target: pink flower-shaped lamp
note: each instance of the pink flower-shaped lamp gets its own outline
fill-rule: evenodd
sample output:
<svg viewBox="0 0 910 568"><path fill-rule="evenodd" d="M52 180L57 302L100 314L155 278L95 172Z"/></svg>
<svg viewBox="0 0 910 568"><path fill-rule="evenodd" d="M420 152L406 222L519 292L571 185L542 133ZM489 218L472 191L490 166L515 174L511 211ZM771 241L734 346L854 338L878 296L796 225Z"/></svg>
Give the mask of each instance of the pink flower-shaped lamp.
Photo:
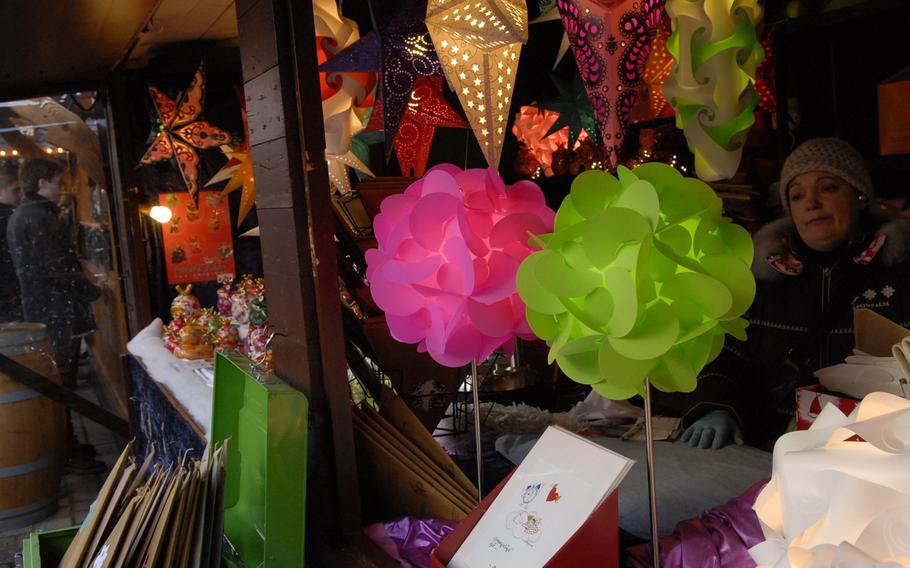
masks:
<svg viewBox="0 0 910 568"><path fill-rule="evenodd" d="M511 355L515 337L534 339L525 314L525 305L516 292L516 274L521 261L534 251L527 244L530 236L552 232L555 212L546 205L543 193L537 185L529 181L520 181L508 189L494 169L462 170L454 165L444 164L435 167L401 194L390 196L382 202L380 214L374 219L374 231L379 247L366 252L367 273L374 301L384 310L391 335L398 341L418 344L418 351L427 353L443 366L458 367L474 361L481 364L499 346Z"/></svg>

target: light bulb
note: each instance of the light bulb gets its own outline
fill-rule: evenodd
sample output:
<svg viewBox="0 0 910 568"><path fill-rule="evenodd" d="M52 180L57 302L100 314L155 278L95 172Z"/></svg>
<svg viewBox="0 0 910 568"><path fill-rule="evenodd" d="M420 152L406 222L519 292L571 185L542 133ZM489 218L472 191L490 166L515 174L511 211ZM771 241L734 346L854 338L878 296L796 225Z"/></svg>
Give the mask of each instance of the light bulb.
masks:
<svg viewBox="0 0 910 568"><path fill-rule="evenodd" d="M160 205L152 206L149 212L149 216L156 221L162 224L166 223L170 221L172 217L172 213L171 209L165 206Z"/></svg>

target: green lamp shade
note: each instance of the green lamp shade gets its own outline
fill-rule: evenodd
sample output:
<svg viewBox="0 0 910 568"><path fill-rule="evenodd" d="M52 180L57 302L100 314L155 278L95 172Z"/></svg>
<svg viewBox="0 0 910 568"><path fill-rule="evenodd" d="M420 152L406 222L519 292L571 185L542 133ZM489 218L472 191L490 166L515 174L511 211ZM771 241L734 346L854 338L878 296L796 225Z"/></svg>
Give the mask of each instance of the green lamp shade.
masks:
<svg viewBox="0 0 910 568"><path fill-rule="evenodd" d="M567 376L611 399L624 399L644 392L645 377L659 390L689 392L695 388L697 375L722 350L725 332L745 340L746 321L741 317L754 298L755 284L750 268L754 249L748 232L722 215L722 203L710 187L698 179L684 177L675 169L663 163L645 163L632 171L620 165L616 177L599 170L584 172L573 181L571 191L558 210L553 233L532 237L531 243L541 249L526 258L517 272L517 289L527 308L527 317L532 330L549 345L549 362L556 361Z"/></svg>

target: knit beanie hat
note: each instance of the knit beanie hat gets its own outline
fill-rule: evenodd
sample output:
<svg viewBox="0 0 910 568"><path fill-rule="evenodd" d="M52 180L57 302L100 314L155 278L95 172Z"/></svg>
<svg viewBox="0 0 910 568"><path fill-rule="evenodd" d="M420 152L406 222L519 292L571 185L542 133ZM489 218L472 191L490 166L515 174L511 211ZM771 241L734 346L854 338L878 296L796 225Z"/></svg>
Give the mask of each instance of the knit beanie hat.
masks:
<svg viewBox="0 0 910 568"><path fill-rule="evenodd" d="M781 203L785 211L789 211L788 194L789 186L795 177L811 171L824 171L838 176L871 201L874 196L873 185L862 156L848 143L842 139L830 137L811 139L796 148L785 161L782 169L779 187Z"/></svg>

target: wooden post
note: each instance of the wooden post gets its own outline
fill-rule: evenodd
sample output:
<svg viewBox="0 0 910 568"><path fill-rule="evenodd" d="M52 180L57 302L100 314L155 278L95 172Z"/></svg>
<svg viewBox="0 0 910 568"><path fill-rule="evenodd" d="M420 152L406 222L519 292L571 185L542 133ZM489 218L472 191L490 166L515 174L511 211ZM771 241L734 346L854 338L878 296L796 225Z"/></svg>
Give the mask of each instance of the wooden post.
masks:
<svg viewBox="0 0 910 568"><path fill-rule="evenodd" d="M311 0L250 0L237 2L241 55L257 196L256 200L270 321L278 333L273 342L273 361L277 374L310 397L311 410L309 518L307 524L310 534L327 532L356 539L362 530L350 409L331 204L324 152L325 147L316 61L313 10ZM307 546L325 544L310 538Z"/></svg>
<svg viewBox="0 0 910 568"><path fill-rule="evenodd" d="M139 194L131 168L128 164L132 161L129 110L130 98L123 71L112 74L108 83L109 102L107 109L109 159L112 203L114 207L115 235L119 252L121 276L122 280L129 337L133 337L148 325L152 320L147 262L144 239L139 214Z"/></svg>

